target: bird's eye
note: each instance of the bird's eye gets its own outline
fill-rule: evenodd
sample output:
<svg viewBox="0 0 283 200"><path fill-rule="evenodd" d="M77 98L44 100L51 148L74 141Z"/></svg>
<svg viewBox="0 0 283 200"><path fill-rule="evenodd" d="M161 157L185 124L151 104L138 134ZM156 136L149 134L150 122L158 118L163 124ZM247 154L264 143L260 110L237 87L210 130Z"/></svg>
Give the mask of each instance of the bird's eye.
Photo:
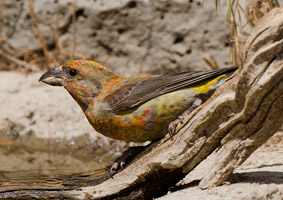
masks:
<svg viewBox="0 0 283 200"><path fill-rule="evenodd" d="M72 76L76 76L77 74L77 70L75 69L70 69L69 71L69 75Z"/></svg>

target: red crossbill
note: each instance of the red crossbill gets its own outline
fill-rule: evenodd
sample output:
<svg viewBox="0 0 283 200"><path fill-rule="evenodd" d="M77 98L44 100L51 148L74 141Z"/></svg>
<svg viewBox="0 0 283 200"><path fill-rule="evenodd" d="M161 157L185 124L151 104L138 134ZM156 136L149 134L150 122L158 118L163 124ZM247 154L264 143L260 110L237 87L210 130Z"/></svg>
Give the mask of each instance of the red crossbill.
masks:
<svg viewBox="0 0 283 200"><path fill-rule="evenodd" d="M169 124L176 119L192 106L197 100L202 102L209 98L214 90L224 82L226 74L236 71L236 67L218 69L204 72L200 71L192 72L193 71L162 75L155 75L130 78L118 76L113 73L103 66L93 61L80 60L70 61L63 65L50 70L41 76L40 81L55 86L64 86L71 95L80 106L90 123L96 131L110 138L131 142L142 142L149 141L163 137L167 132Z"/></svg>
<svg viewBox="0 0 283 200"><path fill-rule="evenodd" d="M129 78L116 75L103 66L93 61L81 60L70 61L63 65L52 69L48 71L41 76L40 81L55 86L64 86L79 105L90 123L96 131L106 136L111 138L131 142L142 142L155 140L163 137L168 131L169 124L191 108L199 105L209 98L215 89L221 85L225 80L228 74L235 71L238 67L233 67L207 71L192 71L176 73L164 75L155 75Z"/></svg>

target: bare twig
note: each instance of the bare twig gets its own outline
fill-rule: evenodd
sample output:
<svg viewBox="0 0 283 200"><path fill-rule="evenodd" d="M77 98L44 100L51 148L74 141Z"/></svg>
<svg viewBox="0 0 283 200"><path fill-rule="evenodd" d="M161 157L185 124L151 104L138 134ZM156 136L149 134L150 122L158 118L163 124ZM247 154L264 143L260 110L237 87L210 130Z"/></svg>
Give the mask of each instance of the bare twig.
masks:
<svg viewBox="0 0 283 200"><path fill-rule="evenodd" d="M2 20L3 12L2 14L3 8L3 3L4 2L0 1L0 41L2 41ZM0 49L2 49L2 42L0 42Z"/></svg>
<svg viewBox="0 0 283 200"><path fill-rule="evenodd" d="M267 0L268 5L270 10L274 8L274 7L271 1L269 0Z"/></svg>
<svg viewBox="0 0 283 200"><path fill-rule="evenodd" d="M73 11L72 16L73 32L73 44L71 58L73 59L75 55L76 49L76 0L74 0L73 3Z"/></svg>
<svg viewBox="0 0 283 200"><path fill-rule="evenodd" d="M48 64L49 65L50 63L49 54L46 43L45 43L41 30L37 21L35 13L33 7L33 0L29 0L28 3L29 12L34 25L36 29L37 34L39 38L40 43L45 57Z"/></svg>
<svg viewBox="0 0 283 200"><path fill-rule="evenodd" d="M243 62L241 61L243 60L242 57L241 44L243 41L241 38L240 30L239 26L241 26L235 21L237 21L236 18L238 14L238 22L242 21L241 20L240 14L241 10L239 1L237 0L233 0L230 5L229 10L230 18L229 18L232 23L231 38L230 42L233 41L231 44L232 44L230 47L230 55L231 65L238 65Z"/></svg>
<svg viewBox="0 0 283 200"><path fill-rule="evenodd" d="M210 56L210 59L204 58L203 59L206 64L212 69L219 69L220 67L216 60L213 56Z"/></svg>
<svg viewBox="0 0 283 200"><path fill-rule="evenodd" d="M11 38L16 31L15 32L16 28L16 25L17 27L18 21L19 21L24 10L23 5L24 5L24 1L20 2L19 8L17 14L11 23L11 27L10 25L9 29L5 35L7 38ZM3 2L2 0L1 2Z"/></svg>
<svg viewBox="0 0 283 200"><path fill-rule="evenodd" d="M38 71L38 70L34 65L30 65L30 64L19 59L6 53L2 50L0 50L0 56L1 56L12 62L13 62L18 65L21 66L23 66L27 72L28 71L30 70L33 71Z"/></svg>
<svg viewBox="0 0 283 200"><path fill-rule="evenodd" d="M56 15L55 28L55 32L52 34L54 34L55 42L55 46L56 50L60 53L59 42L58 38L59 22L59 6L58 1L54 2L56 3Z"/></svg>

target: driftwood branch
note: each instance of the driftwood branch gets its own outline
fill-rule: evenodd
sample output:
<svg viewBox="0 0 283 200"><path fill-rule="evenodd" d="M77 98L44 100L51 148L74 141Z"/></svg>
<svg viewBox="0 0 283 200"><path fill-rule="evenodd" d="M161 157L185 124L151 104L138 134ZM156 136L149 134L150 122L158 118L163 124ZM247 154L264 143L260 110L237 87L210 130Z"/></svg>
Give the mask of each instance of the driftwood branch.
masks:
<svg viewBox="0 0 283 200"><path fill-rule="evenodd" d="M179 181L201 162L211 154L216 154L216 160L208 168L207 174L202 179L199 184L203 189L219 185L242 163L260 146L266 141L282 126L283 116L283 8L278 8L271 11L259 21L246 43L245 50L245 60L242 66L230 80L216 91L212 98L199 108L194 111L187 119L184 125L180 126L178 132L171 141L168 136L149 147L122 171L115 175L114 179L110 179L105 170L87 174L79 174L67 177L59 177L31 185L24 183L1 183L0 198L19 198L23 197L75 199L100 199L151 198L167 192L168 188Z"/></svg>

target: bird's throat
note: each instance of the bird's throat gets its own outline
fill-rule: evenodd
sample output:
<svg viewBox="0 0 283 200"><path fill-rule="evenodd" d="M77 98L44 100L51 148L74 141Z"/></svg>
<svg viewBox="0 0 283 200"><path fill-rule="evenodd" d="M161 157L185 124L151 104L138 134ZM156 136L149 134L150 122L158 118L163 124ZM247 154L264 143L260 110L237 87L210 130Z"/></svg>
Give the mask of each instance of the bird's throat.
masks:
<svg viewBox="0 0 283 200"><path fill-rule="evenodd" d="M99 92L99 90L96 85L88 81L80 81L82 82L70 83L68 85L64 85L67 90L78 104L79 104L83 111L85 111L88 107L89 106L91 101Z"/></svg>

